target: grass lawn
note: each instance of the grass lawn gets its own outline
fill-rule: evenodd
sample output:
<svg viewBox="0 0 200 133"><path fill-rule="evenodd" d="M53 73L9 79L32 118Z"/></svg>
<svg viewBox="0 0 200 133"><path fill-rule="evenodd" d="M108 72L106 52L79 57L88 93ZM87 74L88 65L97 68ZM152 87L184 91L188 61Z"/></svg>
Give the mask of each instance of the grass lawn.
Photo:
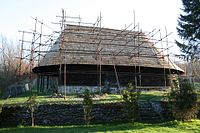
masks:
<svg viewBox="0 0 200 133"><path fill-rule="evenodd" d="M20 126L13 128L4 128L0 129L0 132L3 133L69 133L67 132L71 133L90 132L101 132L120 133L128 132L131 133L199 133L200 131L200 120L195 120L191 122L184 122L186 123L174 121L158 124L139 123L137 122L133 124L133 123L110 124L98 124L86 126L82 125L62 126L42 126L28 127Z"/></svg>
<svg viewBox="0 0 200 133"><path fill-rule="evenodd" d="M66 99L62 98L50 98L49 95L45 95L43 94L41 95L37 95L36 100L39 104L58 103L73 104L71 103L75 104L82 103L83 98L79 98L75 95L70 95L66 96ZM28 100L29 96L27 95L23 95L21 96L20 96L13 98L4 99L0 99L0 104L7 105L22 105ZM110 95L103 96L100 98L93 98L95 104L96 103L104 103L117 102L122 101L122 100L120 95L115 95L114 94Z"/></svg>
<svg viewBox="0 0 200 133"><path fill-rule="evenodd" d="M141 93L140 100L153 101L157 101L166 100L167 98L168 92L164 91L144 91L142 92Z"/></svg>
<svg viewBox="0 0 200 133"><path fill-rule="evenodd" d="M83 98L79 98L75 95L69 95L65 98L67 99L65 101L64 98L49 98L49 95L45 94L37 94L37 96L36 100L39 104L54 103L63 103L68 104L75 103L82 103ZM161 101L159 100L161 100L165 99L167 95L167 92L161 91L145 91L141 93L140 100ZM0 99L0 104L7 105L22 105L27 101L30 94L23 94L19 96L18 97L5 99ZM117 102L121 102L122 100L122 99L121 95L117 94L110 94L108 95L104 95L99 98L93 98L95 104L96 103L106 103Z"/></svg>

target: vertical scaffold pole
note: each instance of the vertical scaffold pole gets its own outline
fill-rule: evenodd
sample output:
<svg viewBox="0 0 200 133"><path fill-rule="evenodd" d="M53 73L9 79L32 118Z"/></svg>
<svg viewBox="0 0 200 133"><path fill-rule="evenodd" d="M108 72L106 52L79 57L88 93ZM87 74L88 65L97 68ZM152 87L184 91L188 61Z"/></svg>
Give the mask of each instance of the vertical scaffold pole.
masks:
<svg viewBox="0 0 200 133"><path fill-rule="evenodd" d="M34 43L35 45L35 39L37 27L37 16L35 19L35 26L34 30L33 35L31 46L31 50L30 61L30 75L29 80L30 84L29 82L29 88L32 93L32 89L33 85L32 87L32 81L33 75L32 74L32 70L34 66L34 56L35 48Z"/></svg>
<svg viewBox="0 0 200 133"><path fill-rule="evenodd" d="M163 71L164 85L166 89L166 73L165 66L165 62L164 49L162 41L163 43L162 33L161 35L161 30L159 30L160 38L161 47L162 51L161 55L162 55L163 67Z"/></svg>
<svg viewBox="0 0 200 133"><path fill-rule="evenodd" d="M101 50L101 29L102 31L101 26L101 20L102 22L101 11L100 13L100 24L99 22L100 26L99 39L100 39L99 46L99 86L100 92L101 94L102 86L102 71L101 73L102 69L102 65L101 67L102 63Z"/></svg>

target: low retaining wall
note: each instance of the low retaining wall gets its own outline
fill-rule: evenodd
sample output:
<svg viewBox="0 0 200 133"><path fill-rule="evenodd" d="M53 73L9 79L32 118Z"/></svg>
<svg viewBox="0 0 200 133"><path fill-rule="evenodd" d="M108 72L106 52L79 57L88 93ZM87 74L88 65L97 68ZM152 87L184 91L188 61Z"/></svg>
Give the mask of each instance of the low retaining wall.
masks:
<svg viewBox="0 0 200 133"><path fill-rule="evenodd" d="M35 125L52 125L81 124L85 124L84 119L84 113L82 104L47 104L43 105L39 105L37 109L34 113L35 123ZM119 103L94 104L92 108L92 118L91 122L92 124L99 123L122 122L124 122L129 121L128 116L128 115L125 110L125 107L123 102L117 102ZM30 113L26 107L22 106L15 106L11 105L13 106L5 106L2 108L2 112L0 114L0 127L12 126L21 125L31 125L31 118ZM159 121L156 122L159 122L168 120L172 120L172 117L168 110L168 103L166 102L156 102L140 101L139 104L139 117L141 117L137 120L141 120L142 116L146 118L147 116L150 123L151 122L155 122L153 118L158 117ZM153 115L152 113L153 110Z"/></svg>
<svg viewBox="0 0 200 133"><path fill-rule="evenodd" d="M34 114L35 118L35 124L38 125L55 125L76 124L84 124L84 115L83 108L81 104L75 104L71 105L63 104L55 104L49 105L51 104L47 105L40 105ZM93 105L92 112L92 118L93 116L91 123L101 123L112 122L127 121L127 115L124 111L124 105L121 103L111 103L107 104L97 104ZM0 126L6 126L27 125L31 125L31 123L30 112L24 107L15 106L15 107L11 106L9 107L7 106L2 108L2 112L0 115Z"/></svg>

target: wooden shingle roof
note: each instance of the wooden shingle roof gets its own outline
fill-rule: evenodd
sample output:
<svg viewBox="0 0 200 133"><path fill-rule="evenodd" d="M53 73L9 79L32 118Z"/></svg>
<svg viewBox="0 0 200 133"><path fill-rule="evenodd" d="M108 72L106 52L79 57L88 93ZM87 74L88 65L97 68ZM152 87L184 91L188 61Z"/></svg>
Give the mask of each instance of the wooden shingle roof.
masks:
<svg viewBox="0 0 200 133"><path fill-rule="evenodd" d="M40 66L45 66L63 64L99 64L101 56L101 65L113 65L113 64L125 66L141 66L145 67L166 68L175 69L181 71L183 71L173 63L165 57L159 51L145 34L141 32L137 32L125 30L119 30L104 28L99 28L83 26L71 25L67 25L65 29L60 36L56 42L40 63Z"/></svg>

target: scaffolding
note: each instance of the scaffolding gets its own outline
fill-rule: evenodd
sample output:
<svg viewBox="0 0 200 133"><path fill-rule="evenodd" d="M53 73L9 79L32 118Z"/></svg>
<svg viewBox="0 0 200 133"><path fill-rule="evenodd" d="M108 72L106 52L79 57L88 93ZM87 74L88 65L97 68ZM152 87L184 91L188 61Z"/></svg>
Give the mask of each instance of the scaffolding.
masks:
<svg viewBox="0 0 200 133"><path fill-rule="evenodd" d="M30 91L32 91L33 83L34 78L35 80L36 75L34 73L33 75L32 69L36 66L40 67L40 62L43 58L45 55L45 53L42 53L43 50L48 51L51 46L55 41L54 42L56 36L53 35L56 33L48 34L50 35L44 34L43 33L43 27L45 27L52 30L49 26L43 23L43 21L41 21L36 18L30 17L35 21L34 24L34 30L29 31L21 30L17 31L20 33L22 33L22 37L19 41L21 42L20 53L20 57L18 57L20 60L20 64L18 70L18 75L21 76L28 74L26 80L28 77L29 81L29 87ZM37 91L44 91L40 89L44 89L44 76L43 78L39 72L37 75ZM29 63L25 70L22 71L22 66L23 62ZM49 78L45 79L48 80L48 79Z"/></svg>
<svg viewBox="0 0 200 133"><path fill-rule="evenodd" d="M166 70L171 74L171 68L166 66L166 59L168 66L173 65L169 58L169 45L168 36L173 33L167 33L167 28L165 28L165 36L163 37L160 29L154 29L146 34L140 29L139 22L136 26L135 17L135 12L134 15L134 24L132 23L130 24L122 30L115 30L114 33L109 30L105 30L102 26L102 17L101 12L95 23L88 23L82 22L82 18L80 16L76 17L67 16L65 11L62 9L62 16L55 16L61 20L57 23L52 23L55 24L60 25L60 30L53 30L52 28L36 18L32 18L35 22L34 29L33 31L18 31L22 33L21 46L21 53L19 71L20 75L22 72L21 68L22 60L28 60L29 64L29 72L30 88L32 88L32 84L33 78L32 70L34 67L38 67L38 78L37 85L38 91L44 91L45 85L46 82L46 89L50 88L49 87L49 75L56 75L58 72L48 72L41 74L39 71L41 62L48 53L57 53L59 56L59 70L58 81L57 86L61 86L63 81L64 87L64 95L66 95L67 79L68 70L67 69L67 54L73 55L78 54L82 56L83 58L89 55L96 58L96 62L97 72L97 85L101 93L102 87L102 65L105 59L111 60L117 84L117 88L120 90L121 89L120 80L118 72L116 65L118 65L118 60L122 57L126 57L128 60L127 64L131 64L134 72L133 80L134 78L134 84L139 87L142 86L142 76L143 74L141 70L142 63L142 59L155 59L161 61L163 71L162 75L164 79L164 88L167 84ZM75 29L66 30L70 24L76 25L78 28L82 26L91 27L89 32L76 32L72 34L79 36L90 36L90 39L85 38L85 40L67 40L64 35L72 33L75 30L79 31L82 29ZM71 48L67 48L66 44L73 43L74 47L84 43L90 45L95 46L95 49L80 48L78 49ZM52 30L52 34L47 35L43 34L43 28L45 27ZM58 42L60 48L51 50L51 47ZM25 38L25 34L33 35L31 41ZM155 54L150 55L144 52L153 49ZM29 48L25 47L25 43L26 44L31 46ZM39 23L40 27L40 31L38 32L38 27L37 27ZM160 43L160 47L155 46ZM172 66L175 70L176 70L176 66ZM159 36L159 39L153 37ZM151 43L147 46L145 44L147 43ZM164 43L166 46L164 49ZM64 78L61 78L63 74ZM110 47L111 49L107 49Z"/></svg>

